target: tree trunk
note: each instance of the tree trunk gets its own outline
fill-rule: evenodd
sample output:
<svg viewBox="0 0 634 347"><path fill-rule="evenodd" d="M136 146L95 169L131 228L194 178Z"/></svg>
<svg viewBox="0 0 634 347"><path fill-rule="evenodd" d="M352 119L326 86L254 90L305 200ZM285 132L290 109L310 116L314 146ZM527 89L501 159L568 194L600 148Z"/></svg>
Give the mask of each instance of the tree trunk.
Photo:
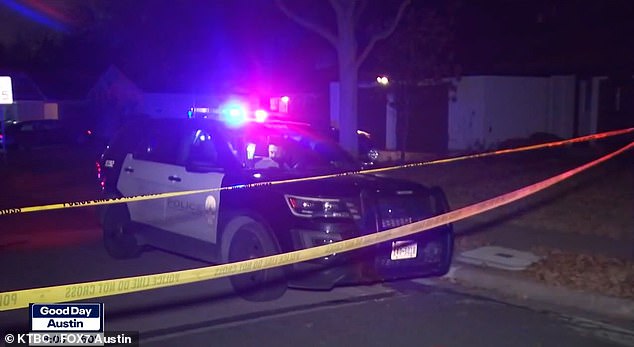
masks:
<svg viewBox="0 0 634 347"><path fill-rule="evenodd" d="M357 131L358 127L357 116L357 107L358 83L357 70L353 68L342 67L340 70L340 103L339 107L340 111L340 142L344 149L356 157L358 156L358 144Z"/></svg>
<svg viewBox="0 0 634 347"><path fill-rule="evenodd" d="M412 88L407 85L401 86L402 102L402 109L401 120L403 125L401 128L401 141L400 145L401 153L400 157L402 163L405 163L405 154L408 148L407 149L411 113L413 112L411 99L412 101Z"/></svg>
<svg viewBox="0 0 634 347"><path fill-rule="evenodd" d="M302 26L320 35L336 48L338 55L339 79L339 140L344 149L355 157L359 157L358 134L358 121L357 116L358 104L358 71L360 66L372 50L377 41L385 39L394 32L405 10L410 4L412 0L403 0L391 25L373 35L362 51L358 51L355 29L358 20L366 5L366 1L338 0L329 0L330 4L336 15L337 29L337 35L335 35L327 28L299 16L287 8L283 0L276 0L277 7L293 20Z"/></svg>
<svg viewBox="0 0 634 347"><path fill-rule="evenodd" d="M339 43L337 48L339 65L340 92L339 105L340 136L339 140L344 149L355 157L358 157L358 143L357 132L358 128L357 113L358 77L357 54L357 48L356 39L354 35L354 24L352 20L340 20L339 25Z"/></svg>

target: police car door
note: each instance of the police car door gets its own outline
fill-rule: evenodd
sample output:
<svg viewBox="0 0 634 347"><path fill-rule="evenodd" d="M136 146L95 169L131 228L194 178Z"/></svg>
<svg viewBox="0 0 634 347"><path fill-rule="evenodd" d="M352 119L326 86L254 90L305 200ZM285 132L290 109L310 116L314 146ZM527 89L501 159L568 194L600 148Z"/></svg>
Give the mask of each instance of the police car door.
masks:
<svg viewBox="0 0 634 347"><path fill-rule="evenodd" d="M170 192L180 190L177 180L186 156L186 137L188 128L169 126L173 124L159 123L147 129L137 148L131 153L127 154L122 166L122 172L116 188L125 196L143 195ZM164 229L165 218L166 198L161 198L134 202L128 204L130 215L133 221L149 225L158 228Z"/></svg>
<svg viewBox="0 0 634 347"><path fill-rule="evenodd" d="M167 199L167 204L164 229L175 233L212 243L216 242L219 203L220 191L212 191L199 194L186 195ZM220 143L208 129L194 129L189 141L189 148L185 167L180 167L178 172L173 173L180 179L173 185L182 190L195 190L220 188L224 174L216 147Z"/></svg>

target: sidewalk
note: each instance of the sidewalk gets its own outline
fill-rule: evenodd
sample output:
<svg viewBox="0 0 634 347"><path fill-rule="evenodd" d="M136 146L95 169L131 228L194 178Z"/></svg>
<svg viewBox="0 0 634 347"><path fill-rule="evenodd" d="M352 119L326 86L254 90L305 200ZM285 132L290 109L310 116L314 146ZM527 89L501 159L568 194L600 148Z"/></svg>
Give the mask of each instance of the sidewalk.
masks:
<svg viewBox="0 0 634 347"><path fill-rule="evenodd" d="M512 225L508 223L488 224L484 218L458 222L455 227L457 236L454 266L444 280L464 286L477 288L520 299L537 301L549 304L567 307L611 318L634 321L634 240L612 240L604 237L537 230ZM503 270L489 264L474 265L470 262L465 262L461 255L464 251L476 249L483 246L498 246L520 251L530 252L545 258L522 271Z"/></svg>

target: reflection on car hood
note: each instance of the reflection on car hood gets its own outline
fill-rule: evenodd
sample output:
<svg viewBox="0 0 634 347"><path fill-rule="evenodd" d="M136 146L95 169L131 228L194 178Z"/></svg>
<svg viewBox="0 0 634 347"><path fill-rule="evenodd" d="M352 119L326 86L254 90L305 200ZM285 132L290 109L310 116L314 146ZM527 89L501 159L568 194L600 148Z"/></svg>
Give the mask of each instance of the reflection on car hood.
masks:
<svg viewBox="0 0 634 347"><path fill-rule="evenodd" d="M263 189L273 189L279 193L328 197L357 196L362 190L376 192L417 191L427 189L423 186L414 182L368 174L351 174L338 176L324 179L304 180L297 182L292 182L296 179L311 177L317 177L325 175L332 174L332 171L315 171L310 174L306 172L299 173L295 172L271 169L265 170L249 170L246 175L234 180L230 179L225 181L225 185L229 185L244 184L287 180L290 182L275 185L271 187L266 187Z"/></svg>

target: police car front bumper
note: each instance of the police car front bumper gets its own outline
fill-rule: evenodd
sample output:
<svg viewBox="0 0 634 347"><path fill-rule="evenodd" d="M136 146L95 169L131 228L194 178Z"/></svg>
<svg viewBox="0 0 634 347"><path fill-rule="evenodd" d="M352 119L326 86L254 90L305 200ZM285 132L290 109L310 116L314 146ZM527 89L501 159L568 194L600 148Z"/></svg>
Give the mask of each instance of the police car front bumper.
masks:
<svg viewBox="0 0 634 347"><path fill-rule="evenodd" d="M403 238L358 250L333 255L308 262L293 264L289 280L289 285L296 288L328 290L338 285L370 283L382 281L407 278L439 276L444 275L450 268L453 249L453 234L450 226L445 226ZM394 247L393 242L404 241L410 244L416 243L416 254L404 259L394 259L393 251Z"/></svg>

